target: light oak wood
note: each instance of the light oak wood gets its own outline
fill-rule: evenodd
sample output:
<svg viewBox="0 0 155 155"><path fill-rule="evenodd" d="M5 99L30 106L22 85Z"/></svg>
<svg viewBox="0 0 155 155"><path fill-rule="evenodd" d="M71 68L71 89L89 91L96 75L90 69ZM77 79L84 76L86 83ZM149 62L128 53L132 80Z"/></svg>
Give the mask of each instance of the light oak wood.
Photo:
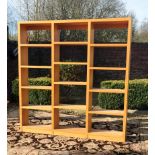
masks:
<svg viewBox="0 0 155 155"><path fill-rule="evenodd" d="M58 135L67 136L69 135L70 137L74 137L87 138L87 132L85 128L68 128L60 127L59 129L55 129L54 131L54 135Z"/></svg>
<svg viewBox="0 0 155 155"><path fill-rule="evenodd" d="M103 22L105 23L101 22L92 22L93 25L95 29L114 29L117 28L115 29L123 28L127 28L128 27L128 23L123 21L124 22L116 22L110 21L108 22Z"/></svg>
<svg viewBox="0 0 155 155"><path fill-rule="evenodd" d="M30 125L28 126L22 126L21 130L24 132L36 133L45 134L53 134L53 131L51 125Z"/></svg>
<svg viewBox="0 0 155 155"><path fill-rule="evenodd" d="M82 45L80 46L84 45L87 45L87 42L54 42L55 45L74 45L72 46L80 45L78 46Z"/></svg>
<svg viewBox="0 0 155 155"><path fill-rule="evenodd" d="M132 31L132 21L130 17L128 24L128 32L127 41L128 43L126 57L126 68L127 68L125 76L125 88L124 103L124 110L123 125L123 141L126 141L126 137L127 123L127 118L128 102L128 97L129 83L129 79L130 67L131 51L131 47Z"/></svg>
<svg viewBox="0 0 155 155"><path fill-rule="evenodd" d="M89 69L94 70L112 70L121 71L125 71L126 69L127 68L119 67L89 67Z"/></svg>
<svg viewBox="0 0 155 155"><path fill-rule="evenodd" d="M38 105L32 106L34 105L29 105L25 106L22 106L22 109L35 110L40 110L47 111L51 111L52 109L50 105Z"/></svg>
<svg viewBox="0 0 155 155"><path fill-rule="evenodd" d="M28 84L28 78L27 80L28 74L28 70L27 70L23 72L20 69L21 64L29 65L28 64L28 50L27 48L23 48L23 49L19 46L21 42L23 43L27 43L27 35L26 28L21 26L22 25L18 24L18 35L19 33L18 38L18 67L19 73L18 71L19 77L19 108L20 124L20 129L21 129L23 125L28 125L28 117L29 113L28 110L23 111L21 107L23 105L28 105L29 101L29 97L28 96L29 91L27 90L22 91L21 86L24 82L24 84Z"/></svg>
<svg viewBox="0 0 155 155"><path fill-rule="evenodd" d="M55 109L54 106L57 106L60 102L60 97L59 99L60 94L59 85L55 85L55 81L59 81L60 79L60 66L58 65L54 65L55 60L56 61L59 62L60 60L60 47L59 45L55 45L54 42L56 41L60 41L60 31L58 27L55 23L53 23L52 32L52 40L53 46L52 50L53 50L52 60L53 64L52 62L52 69L53 67L52 72L53 76L52 80L53 86L53 92L52 96L53 94L52 101L52 114L53 112L52 116L53 120L52 121L52 126L53 130L59 128L59 109Z"/></svg>
<svg viewBox="0 0 155 155"><path fill-rule="evenodd" d="M32 89L45 90L51 90L52 88L52 86L21 86L21 89Z"/></svg>
<svg viewBox="0 0 155 155"><path fill-rule="evenodd" d="M47 48L45 47L51 48L51 44L20 44L20 47L34 47Z"/></svg>
<svg viewBox="0 0 155 155"><path fill-rule="evenodd" d="M87 30L87 24L89 23L85 22L69 22L69 24L64 22L62 23L63 22L59 22L61 23L55 22L57 25L58 29L63 30Z"/></svg>
<svg viewBox="0 0 155 155"><path fill-rule="evenodd" d="M86 82L82 82L68 81L60 81L58 82L54 82L54 84L63 85L86 85Z"/></svg>
<svg viewBox="0 0 155 155"><path fill-rule="evenodd" d="M93 75L91 71L88 69L94 65L94 48L89 45L94 42L94 28L91 23L90 21L88 24L88 40L87 55L87 61L88 65L87 66L87 82L86 97L86 129L88 134L91 130L92 126L92 115L89 113L88 113L92 106L92 93L88 91L93 87Z"/></svg>
<svg viewBox="0 0 155 155"><path fill-rule="evenodd" d="M109 44L111 43L107 44L92 44L89 46L96 47L113 47L111 48L116 47L127 47L127 44L121 43L122 44L114 43L116 44L113 43Z"/></svg>
<svg viewBox="0 0 155 155"><path fill-rule="evenodd" d="M123 116L124 115L124 111L122 110L99 110L97 111L90 111L87 113L92 114L99 114L104 115L117 116Z"/></svg>
<svg viewBox="0 0 155 155"><path fill-rule="evenodd" d="M72 24L70 25L78 25L78 23L81 24L81 23L84 24L88 22L97 23L95 22L100 23L110 22L113 23L120 22L120 25L122 25L122 23L121 22L128 23L128 21L132 18L130 17L121 17L123 18L119 17L121 18L109 18L93 19L76 19L60 20L50 20L46 21L48 20L40 21L21 21L18 23L22 25L33 24L43 24L48 25L46 24L54 23L60 25L66 24L68 25Z"/></svg>
<svg viewBox="0 0 155 155"><path fill-rule="evenodd" d="M94 130L93 128L92 132L88 133L88 138L94 139L108 141L121 142L125 141L123 139L123 132L119 131L108 131Z"/></svg>
<svg viewBox="0 0 155 155"><path fill-rule="evenodd" d="M54 62L54 64L61 65L87 65L87 62Z"/></svg>
<svg viewBox="0 0 155 155"><path fill-rule="evenodd" d="M115 18L93 19L60 20L38 21L23 21L18 23L18 59L19 81L19 99L20 127L21 131L26 132L38 133L45 134L50 134L68 136L78 137L85 138L91 138L100 140L104 140L120 142L126 142L127 111L128 105L128 95L130 64L130 59L132 26L131 17L126 17L124 18ZM103 47L116 48L126 48L127 52L126 57L126 67L105 67L107 66L99 67L94 67L94 48L105 48ZM98 70L125 71L125 89L98 89L93 88L93 70ZM112 110L92 111L92 97L93 93L109 93L124 94L124 110ZM60 103L60 97L59 90L60 85L82 85L86 86L86 105L65 105ZM82 110L86 111L86 128L64 128L59 125L59 109ZM103 115L119 116L123 117L123 131L106 131L96 130L92 129L92 115L96 114ZM115 29L120 29L125 28L128 30L127 43L105 43L100 44L94 43L94 34L95 30L100 29ZM60 45L71 46L87 46L87 62L60 62ZM60 65L83 65L87 66L87 78L85 82L81 81L60 81ZM28 63L28 49L32 47L35 48L51 48L51 66L30 66ZM52 74L51 79L52 86L29 86L28 79L28 69L51 69ZM51 90L51 105L46 106L40 105L35 106L29 105L29 90L32 89ZM51 117L52 121L51 125L29 125L29 110L40 110L51 111ZM51 31L51 43L47 44L28 44L28 30L47 30ZM87 41L60 42L60 30L85 30L87 33Z"/></svg>
<svg viewBox="0 0 155 155"><path fill-rule="evenodd" d="M22 65L19 67L24 68L37 69L52 69L52 67L50 66L32 66L28 65L30 66L26 65Z"/></svg>
<svg viewBox="0 0 155 155"><path fill-rule="evenodd" d="M121 89L103 89L99 88L101 89L94 88L89 90L90 92L103 93L119 93L117 94L121 93L125 93L125 90Z"/></svg>
<svg viewBox="0 0 155 155"><path fill-rule="evenodd" d="M62 104L57 105L59 106L54 106L54 108L58 109L62 109L75 110L86 110L86 106L84 105L76 105Z"/></svg>

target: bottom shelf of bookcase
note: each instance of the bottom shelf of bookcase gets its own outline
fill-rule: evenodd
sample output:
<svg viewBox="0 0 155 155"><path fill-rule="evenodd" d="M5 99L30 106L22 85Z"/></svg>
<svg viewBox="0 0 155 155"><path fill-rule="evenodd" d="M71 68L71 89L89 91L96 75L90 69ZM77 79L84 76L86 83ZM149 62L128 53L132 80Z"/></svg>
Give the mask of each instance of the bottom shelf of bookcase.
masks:
<svg viewBox="0 0 155 155"><path fill-rule="evenodd" d="M92 131L88 133L88 138L93 139L101 140L108 141L123 142L125 141L123 136L123 132L121 131L106 131L96 130L92 129Z"/></svg>
<svg viewBox="0 0 155 155"><path fill-rule="evenodd" d="M52 125L29 125L27 126L22 126L22 129L20 129L24 132L38 133L43 134L53 134Z"/></svg>
<svg viewBox="0 0 155 155"><path fill-rule="evenodd" d="M63 127L62 129L62 127L58 129L54 129L54 135L59 135L72 137L87 138L87 135L86 128L65 128Z"/></svg>
<svg viewBox="0 0 155 155"><path fill-rule="evenodd" d="M50 125L29 125L27 126L22 126L22 129L20 129L24 132L36 133L41 134L48 134L64 136L72 137L87 138L99 140L109 141L120 142L125 142L125 138L123 132L121 131L104 131L92 129L91 131L87 133L86 128L73 128L61 127L57 129L52 130L52 126Z"/></svg>

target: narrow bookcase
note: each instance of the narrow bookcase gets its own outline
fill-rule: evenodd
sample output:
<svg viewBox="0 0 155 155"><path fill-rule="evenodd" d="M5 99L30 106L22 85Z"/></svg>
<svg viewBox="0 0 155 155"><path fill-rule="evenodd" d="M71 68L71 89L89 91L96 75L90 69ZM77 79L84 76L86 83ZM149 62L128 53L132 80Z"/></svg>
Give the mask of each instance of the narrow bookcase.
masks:
<svg viewBox="0 0 155 155"><path fill-rule="evenodd" d="M130 56L132 25L130 16L123 18L116 18L94 19L70 20L63 20L41 21L24 21L18 23L18 48L19 90L19 101L20 123L20 127L21 131L26 132L38 133L68 136L87 138L120 142L125 142L126 140L127 119L128 97L128 88L130 65ZM94 67L94 48L101 48L126 48L126 67L105 67L107 66L99 67ZM107 89L93 88L93 70L125 71L125 85L124 89ZM108 110L96 111L92 110L92 97L93 93L109 93L124 94L124 110ZM59 92L60 88L60 85L77 85L86 87L86 101L85 105L66 105L60 103L60 96ZM118 116L122 117L123 123L122 131L105 131L92 129L92 114ZM127 43L94 43L94 31L98 29L110 29L108 28L116 29L120 29L124 28L127 29ZM84 110L86 116L85 123L85 127L81 128L65 127L61 127L59 124L59 118L60 120L59 111L60 109L79 110ZM60 61L60 46L87 46L87 62L64 62ZM86 81L60 81L60 65L82 65L87 67L86 77ZM51 48L51 66L35 66L29 65L28 60L28 50L33 47L34 48ZM30 86L28 80L28 69L47 69L51 70L51 86ZM40 105L35 106L33 105L29 105L29 90L33 89L51 90L51 105ZM51 111L51 125L29 125L29 110L36 110ZM30 44L28 41L28 30L46 30L50 31L51 35L51 39L50 43L46 44ZM85 30L87 33L87 37L86 41L60 41L60 30Z"/></svg>

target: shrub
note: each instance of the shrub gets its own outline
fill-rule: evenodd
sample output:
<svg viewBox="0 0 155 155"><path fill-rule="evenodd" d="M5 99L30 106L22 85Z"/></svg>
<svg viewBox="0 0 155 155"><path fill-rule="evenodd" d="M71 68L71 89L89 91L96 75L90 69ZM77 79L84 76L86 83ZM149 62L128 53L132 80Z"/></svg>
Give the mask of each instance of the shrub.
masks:
<svg viewBox="0 0 155 155"><path fill-rule="evenodd" d="M83 97L85 94L85 88L82 86L74 86L68 85L70 86L60 86L61 90L61 95L63 98L62 102L69 102L75 100L72 98L80 97L78 96ZM40 105L38 104L46 105L51 104L51 91L47 90L30 90L29 95L29 100L31 104L33 104ZM45 77L40 77L38 78L31 78L29 79L29 83L30 85L47 86L51 85L51 78ZM12 88L13 100L16 102L18 102L19 96L19 91L18 86L19 88L18 81L19 83L18 79L16 79L12 81Z"/></svg>
<svg viewBox="0 0 155 155"><path fill-rule="evenodd" d="M137 79L133 80L130 80L129 83L129 89L128 104L128 108L131 109L135 109L144 110L148 109L148 80L146 79ZM123 109L124 101L124 95L122 94L113 94L99 93L98 98L98 103L100 107L107 109ZM105 81L101 82L101 88L118 89L123 89L124 87L124 81L120 80L118 81L113 80L109 81Z"/></svg>
<svg viewBox="0 0 155 155"><path fill-rule="evenodd" d="M29 99L30 103L36 105L34 104L39 105L39 104L46 105L52 104L51 103L51 99L50 101L51 96L49 95L51 95L51 91L49 90L30 90L29 95ZM31 78L29 79L29 83L30 85L47 86L51 85L51 78L45 77L40 77L38 78ZM15 101L18 101L18 89L19 91L18 87L19 87L18 81L19 83L18 79L16 79L12 81L12 91L14 98Z"/></svg>
<svg viewBox="0 0 155 155"><path fill-rule="evenodd" d="M85 74L86 70L87 69L83 67L85 66L73 65L60 65L60 80L65 81L85 81L86 77ZM63 97L64 95L69 101L69 97L74 96L83 96L84 93L85 95L85 90L84 88L86 87L82 86L78 86L72 85L70 86L64 86L60 87L62 88ZM72 60L67 60L67 62L69 62Z"/></svg>

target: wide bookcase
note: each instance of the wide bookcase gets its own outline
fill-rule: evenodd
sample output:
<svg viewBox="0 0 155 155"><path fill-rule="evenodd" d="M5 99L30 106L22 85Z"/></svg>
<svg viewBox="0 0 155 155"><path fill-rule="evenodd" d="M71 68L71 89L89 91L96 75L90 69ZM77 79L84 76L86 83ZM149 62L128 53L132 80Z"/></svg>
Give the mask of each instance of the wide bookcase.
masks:
<svg viewBox="0 0 155 155"><path fill-rule="evenodd" d="M19 80L19 102L20 106L19 110L20 114L20 130L24 132L40 133L45 134L59 135L75 137L95 139L101 140L121 142L125 142L126 140L127 124L128 96L130 61L130 55L132 27L131 19L129 16L124 18L115 18L93 19L69 20L60 20L38 21L22 21L18 23L18 46ZM126 67L112 67L114 66L106 67L108 66L98 67L94 66L94 58L95 48L125 48L126 56ZM93 88L93 72L98 70L107 71L125 71L125 84L124 89L109 89ZM124 110L104 110L100 111L92 109L92 101L93 93L107 93L124 94ZM71 85L86 86L86 103L82 105L75 105L71 103L67 105L60 103L60 85ZM105 131L94 129L92 127L92 115L96 115L101 115L118 116L122 117L122 131ZM59 124L60 120L60 109L79 110L85 111L85 127L80 128L68 127L64 127ZM95 31L100 29L104 30L111 29L126 29L127 33L126 43L95 43L94 39L95 35L94 36ZM60 65L78 65L87 67L86 76L86 81L60 81ZM60 61L61 50L61 46L85 46L87 55L87 61L83 62L66 62ZM45 66L29 65L29 48L49 48L51 52L51 65ZM51 72L51 86L36 86L30 85L28 80L29 76L29 69L49 69ZM37 90L51 90L51 105L33 105L29 104L29 93L32 89ZM51 114L51 125L39 125L29 124L29 110L36 110L49 111ZM49 32L51 38L50 42L46 44L42 44L30 43L28 39L28 35L31 30L45 30ZM82 30L86 31L86 41L61 41L60 36L60 32L63 30Z"/></svg>

